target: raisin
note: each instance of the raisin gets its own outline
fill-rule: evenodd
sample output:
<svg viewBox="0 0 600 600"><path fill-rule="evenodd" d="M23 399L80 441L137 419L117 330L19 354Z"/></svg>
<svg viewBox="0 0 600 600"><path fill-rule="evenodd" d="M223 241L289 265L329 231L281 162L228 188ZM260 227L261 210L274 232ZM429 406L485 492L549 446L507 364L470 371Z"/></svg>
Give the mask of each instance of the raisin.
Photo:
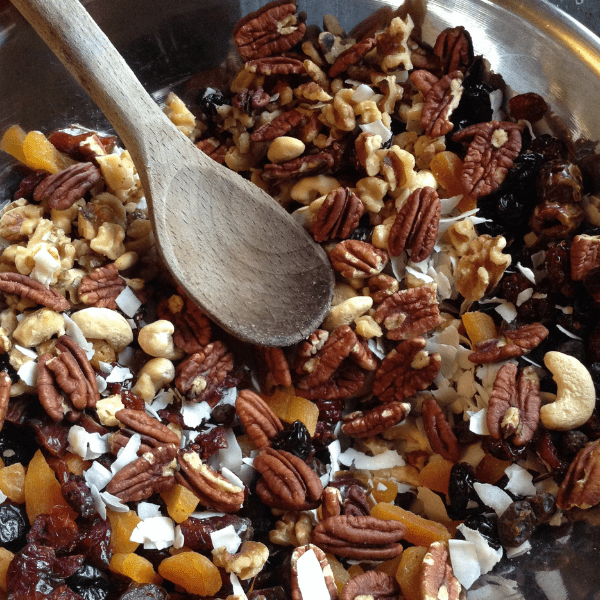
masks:
<svg viewBox="0 0 600 600"><path fill-rule="evenodd" d="M217 424L227 429L231 426L236 415L235 406L228 404L219 404L212 409L211 416L211 420Z"/></svg>
<svg viewBox="0 0 600 600"><path fill-rule="evenodd" d="M211 119L217 117L218 115L217 109L219 106L230 105L231 101L223 96L222 92L208 88L199 99L199 104L204 114Z"/></svg>
<svg viewBox="0 0 600 600"><path fill-rule="evenodd" d="M573 297L576 291L575 284L572 280L570 274L571 269L570 260L570 243L564 240L553 245L549 246L546 252L545 265L548 277L553 287L562 294L568 297Z"/></svg>
<svg viewBox="0 0 600 600"><path fill-rule="evenodd" d="M111 527L109 519L102 519L99 515L93 519L80 519L78 522L81 536L75 548L75 551L86 556L87 562L97 567L103 569L107 568L112 555L112 550L110 549L111 533Z"/></svg>
<svg viewBox="0 0 600 600"><path fill-rule="evenodd" d="M480 514L478 515L470 515L464 522L465 526L471 529L478 531L486 540L491 547L498 550L501 546L497 531L497 524L498 520L495 515L485 514Z"/></svg>
<svg viewBox="0 0 600 600"><path fill-rule="evenodd" d="M38 515L32 525L30 530L27 535L27 542L51 547L55 550L63 553L72 551L79 538L79 529L76 523L70 516L68 509L63 506L54 506L49 513Z"/></svg>
<svg viewBox="0 0 600 600"><path fill-rule="evenodd" d="M297 420L292 424L291 428L285 429L277 434L271 441L271 446L273 449L286 451L304 460L314 451L311 441L311 437L305 425L301 421Z"/></svg>
<svg viewBox="0 0 600 600"><path fill-rule="evenodd" d="M525 453L527 446L518 447L507 440L495 440L487 437L483 442L483 448L485 452L500 460L508 460L515 461L520 456Z"/></svg>
<svg viewBox="0 0 600 600"><path fill-rule="evenodd" d="M56 422L47 415L43 415L38 419L31 419L28 424L34 431L39 445L47 450L50 455L57 457L63 457L68 447L68 438L69 428L65 424Z"/></svg>
<svg viewBox="0 0 600 600"><path fill-rule="evenodd" d="M474 488L474 483L478 482L475 476L473 467L466 463L456 463L451 467L448 491L448 496L449 502L447 508L448 515L453 520L463 520L468 516L482 511L479 497ZM477 506L473 508L468 508L469 502L475 502Z"/></svg>
<svg viewBox="0 0 600 600"><path fill-rule="evenodd" d="M26 538L29 528L29 522L23 506L11 503L10 501L5 501L0 507L0 545L14 553L23 547L26 542Z"/></svg>
<svg viewBox="0 0 600 600"><path fill-rule="evenodd" d="M529 92L515 96L509 100L509 111L512 118L516 120L524 119L531 122L535 122L541 120L548 109L548 106L542 97L538 93Z"/></svg>
<svg viewBox="0 0 600 600"><path fill-rule="evenodd" d="M18 463L27 466L38 448L33 436L27 434L23 428L6 422L0 432L0 457L4 462L5 466L9 466Z"/></svg>
<svg viewBox="0 0 600 600"><path fill-rule="evenodd" d="M142 585L136 584L132 584L124 594L120 596L119 600L167 600L169 597L165 590L153 584L146 584Z"/></svg>
<svg viewBox="0 0 600 600"><path fill-rule="evenodd" d="M581 201L582 189L582 175L578 166L569 161L561 159L555 159L543 164L540 170L536 182L536 187L539 200L547 202L570 203L575 203Z"/></svg>
<svg viewBox="0 0 600 600"><path fill-rule="evenodd" d="M578 430L570 430L561 434L559 445L560 451L565 455L571 457L575 455L589 442L589 438L582 432Z"/></svg>
<svg viewBox="0 0 600 600"><path fill-rule="evenodd" d="M531 497L527 497L526 500L531 506L533 513L534 525L536 525L548 522L556 512L555 498L552 494L546 493L542 493Z"/></svg>
<svg viewBox="0 0 600 600"><path fill-rule="evenodd" d="M66 579L66 583L72 590L78 594L85 600L105 600L108 596L111 587L107 576L99 569L89 564L85 564L73 575Z"/></svg>
<svg viewBox="0 0 600 600"><path fill-rule="evenodd" d="M253 539L254 533L253 523L250 519L241 517L234 515L227 515L219 517L212 517L204 519L199 519L191 517L179 524L185 541L185 546L193 550L212 550L213 546L210 534L231 525L233 525L235 531L243 541L249 541Z"/></svg>
<svg viewBox="0 0 600 600"><path fill-rule="evenodd" d="M531 143L529 147L530 151L538 153L542 155L545 163L546 162L556 159L568 159L570 155L569 148L565 142L549 134L544 134L535 138Z"/></svg>
<svg viewBox="0 0 600 600"><path fill-rule="evenodd" d="M348 237L348 239L358 240L360 241L367 242L372 238L373 228L370 223L370 216L367 211L360 219L358 225L352 232Z"/></svg>
<svg viewBox="0 0 600 600"><path fill-rule="evenodd" d="M471 431L469 427L469 422L464 420L456 423L453 428L453 431L457 439L460 444L468 444L475 443L481 439L479 435Z"/></svg>
<svg viewBox="0 0 600 600"><path fill-rule="evenodd" d="M509 505L502 515L498 518L498 536L502 546L510 548L518 547L530 538L534 529L533 508L527 501L516 501Z"/></svg>
<svg viewBox="0 0 600 600"><path fill-rule="evenodd" d="M49 174L46 170L35 170L24 177L14 197L16 199L24 198L28 200L33 200L33 193L35 189Z"/></svg>

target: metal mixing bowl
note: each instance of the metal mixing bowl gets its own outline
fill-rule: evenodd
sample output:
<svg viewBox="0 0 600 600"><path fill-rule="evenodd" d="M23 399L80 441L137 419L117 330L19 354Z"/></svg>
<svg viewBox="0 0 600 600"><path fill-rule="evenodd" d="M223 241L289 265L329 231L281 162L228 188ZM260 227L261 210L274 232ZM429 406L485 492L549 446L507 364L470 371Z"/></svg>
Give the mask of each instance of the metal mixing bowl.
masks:
<svg viewBox="0 0 600 600"><path fill-rule="evenodd" d="M557 117L552 127L571 135L578 148L591 188L600 191L600 170L594 151L600 132L600 40L573 19L543 0L407 0L404 4L429 44L444 27L462 25L472 34L475 51L487 58L493 71L501 74L508 87L518 92L538 92L548 101ZM240 17L265 3L259 0L83 0L86 7L121 52L148 91L160 102L171 88L189 90L205 83L217 81L226 57L235 55L230 40L231 29ZM73 123L109 131L108 122L8 1L0 0L0 133L16 122L26 130L48 130ZM600 570L595 567L600 549L599 529L579 523L538 532L530 554L500 564L491 575L482 578L480 590L469 591L469 599L492 600L503 598L534 600L597 600L600 596ZM323 13L335 14L347 30L381 6L400 6L402 0L298 0L299 9L307 11L310 23L320 24ZM12 158L2 152L0 156L0 200L11 198L17 184Z"/></svg>

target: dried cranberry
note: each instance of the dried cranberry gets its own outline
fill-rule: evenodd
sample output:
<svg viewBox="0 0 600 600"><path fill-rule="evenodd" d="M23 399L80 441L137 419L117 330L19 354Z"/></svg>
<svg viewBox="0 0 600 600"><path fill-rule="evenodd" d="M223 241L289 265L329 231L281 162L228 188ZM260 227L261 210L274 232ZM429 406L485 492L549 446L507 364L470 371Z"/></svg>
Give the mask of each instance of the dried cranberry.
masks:
<svg viewBox="0 0 600 600"><path fill-rule="evenodd" d="M66 580L66 584L75 592L81 596L85 600L104 600L108 597L110 590L110 583L106 574L101 570L89 564L84 564L77 572Z"/></svg>
<svg viewBox="0 0 600 600"><path fill-rule="evenodd" d="M153 584L132 584L124 594L120 596L119 600L167 600L169 597L165 590Z"/></svg>
<svg viewBox="0 0 600 600"><path fill-rule="evenodd" d="M135 394L129 390L121 389L120 392L122 402L126 409L139 410L145 410L146 405L144 400L139 396Z"/></svg>
<svg viewBox="0 0 600 600"><path fill-rule="evenodd" d="M206 461L220 450L228 448L228 443L226 438L227 430L222 427L215 427L208 431L199 433L195 438L194 443L200 445L200 455L202 460Z"/></svg>
<svg viewBox="0 0 600 600"><path fill-rule="evenodd" d="M71 518L68 508L58 505L52 508L49 513L38 515L32 525L30 530L27 535L27 542L51 547L55 550L63 553L72 551L79 538L79 529L75 521Z"/></svg>
<svg viewBox="0 0 600 600"><path fill-rule="evenodd" d="M498 518L498 536L502 546L510 548L518 547L530 538L534 528L533 512L532 507L527 501L516 501L509 505L502 515Z"/></svg>
<svg viewBox="0 0 600 600"><path fill-rule="evenodd" d="M231 525L243 541L249 541L253 539L254 531L252 522L249 518L245 518L234 515L226 515L221 517L212 517L204 519L198 519L191 516L180 524L181 529L185 542L185 546L193 550L212 550L213 546L210 534L222 529Z"/></svg>
<svg viewBox="0 0 600 600"><path fill-rule="evenodd" d="M451 469L448 492L448 496L449 502L447 508L448 514L452 520L461 520L470 515L481 511L480 500L478 495L474 489L474 484L478 481L474 473L473 467L466 463L455 463ZM477 507L469 508L469 502L475 502Z"/></svg>
<svg viewBox="0 0 600 600"><path fill-rule="evenodd" d="M62 422L58 423L45 414L38 419L30 419L28 423L30 427L34 430L39 445L47 450L48 453L56 457L64 457L68 446L68 438L69 428Z"/></svg>
<svg viewBox="0 0 600 600"><path fill-rule="evenodd" d="M89 563L99 568L103 569L107 568L112 556L112 551L110 547L111 537L111 528L110 521L97 516L95 519L79 519L78 523L81 535L79 541L75 547L75 551L84 555Z"/></svg>
<svg viewBox="0 0 600 600"><path fill-rule="evenodd" d="M14 196L15 199L24 198L28 200L33 200L33 193L35 189L49 174L46 170L35 170L24 177L17 191Z"/></svg>
<svg viewBox="0 0 600 600"><path fill-rule="evenodd" d="M27 533L29 529L29 521L23 505L14 504L9 501L5 501L0 507L0 545L13 553L22 548L26 541Z"/></svg>
<svg viewBox="0 0 600 600"><path fill-rule="evenodd" d="M314 451L311 441L311 437L305 425L300 421L295 421L290 428L285 429L277 434L271 441L271 447L275 449L287 451L304 460Z"/></svg>
<svg viewBox="0 0 600 600"><path fill-rule="evenodd" d="M91 495L91 491L84 478L67 472L63 478L59 477L61 485L61 493L71 508L84 518L92 518L96 512L94 501Z"/></svg>
<svg viewBox="0 0 600 600"><path fill-rule="evenodd" d="M18 463L27 466L38 448L34 438L29 433L29 436L24 428L5 421L5 423L0 432L0 457L4 462L5 466L9 466Z"/></svg>
<svg viewBox="0 0 600 600"><path fill-rule="evenodd" d="M491 547L495 549L502 547L498 538L497 527L498 518L494 515L486 514L480 514L478 515L471 515L464 521L464 525L471 529L478 531L486 540Z"/></svg>

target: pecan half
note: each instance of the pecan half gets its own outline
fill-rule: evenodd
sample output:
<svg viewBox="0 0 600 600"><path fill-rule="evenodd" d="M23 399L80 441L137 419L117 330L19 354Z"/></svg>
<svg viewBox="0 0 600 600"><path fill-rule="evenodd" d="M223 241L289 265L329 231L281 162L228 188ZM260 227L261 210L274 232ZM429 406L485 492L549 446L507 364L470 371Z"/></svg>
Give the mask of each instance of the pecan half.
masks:
<svg viewBox="0 0 600 600"><path fill-rule="evenodd" d="M384 251L377 248L371 244L357 240L346 240L337 244L330 253L330 259L333 267L343 276L349 278L367 278L380 273L386 265L388 261L388 254Z"/></svg>
<svg viewBox="0 0 600 600"><path fill-rule="evenodd" d="M437 76L429 71L423 69L419 69L412 72L410 76L411 81L422 95L425 98L432 88L439 80Z"/></svg>
<svg viewBox="0 0 600 600"><path fill-rule="evenodd" d="M38 371L37 390L40 403L46 412L54 421L59 422L62 420L65 410L63 398L61 394L56 388L52 372L45 364L54 358L51 354L44 354L38 358Z"/></svg>
<svg viewBox="0 0 600 600"><path fill-rule="evenodd" d="M420 125L425 131L425 135L432 139L445 135L453 129L454 125L450 119L452 114L459 104L463 91L462 80L463 82L463 75L461 71L456 70L449 73L433 84L425 97L424 104L422 109Z"/></svg>
<svg viewBox="0 0 600 600"><path fill-rule="evenodd" d="M311 535L311 542L318 546L323 550L341 557L360 560L385 560L399 556L403 552L403 547L399 542L406 532L406 526L398 521L388 520L383 520L370 516L359 516L341 515L327 518L315 527Z"/></svg>
<svg viewBox="0 0 600 600"><path fill-rule="evenodd" d="M327 195L317 214L316 220L311 229L315 241L320 242L336 239L346 239L357 227L365 209L360 199L348 188L340 187Z"/></svg>
<svg viewBox="0 0 600 600"><path fill-rule="evenodd" d="M270 95L263 90L262 85L255 90L251 90L247 88L244 89L235 96L232 101L232 105L237 108L239 108L249 115L252 115L254 110L266 106L270 101Z"/></svg>
<svg viewBox="0 0 600 600"><path fill-rule="evenodd" d="M332 153L328 151L323 151L315 154L299 157L280 164L267 163L264 167L263 174L263 178L276 180L285 179L289 179L302 176L314 175L330 169L334 166L335 159Z"/></svg>
<svg viewBox="0 0 600 600"><path fill-rule="evenodd" d="M561 509L567 510L574 507L586 509L600 503L600 440L594 440L580 450L571 464L557 494L556 505Z"/></svg>
<svg viewBox="0 0 600 600"><path fill-rule="evenodd" d="M152 416L143 411L130 409L121 409L115 413L116 419L131 429L138 433L151 438L162 444L173 444L179 448L180 440L179 436L165 425Z"/></svg>
<svg viewBox="0 0 600 600"><path fill-rule="evenodd" d="M244 489L229 482L226 478L203 463L198 453L192 450L181 449L177 454L177 460L180 470L175 475L176 481L191 490L200 500L201 504L207 508L229 513L236 513L244 503Z"/></svg>
<svg viewBox="0 0 600 600"><path fill-rule="evenodd" d="M436 377L441 367L441 356L437 353L430 354L425 350L426 340L421 337L402 342L386 356L376 373L372 391L382 402L401 401L428 387Z"/></svg>
<svg viewBox="0 0 600 600"><path fill-rule="evenodd" d="M360 390L364 383L365 379L365 373L361 368L355 365L344 362L331 378L321 384L314 387L307 386L305 378L297 384L295 391L296 395L312 400L330 400L348 398Z"/></svg>
<svg viewBox="0 0 600 600"><path fill-rule="evenodd" d="M124 502L130 502L142 500L149 497L155 493L162 493L172 488L175 483L174 469L171 464L177 454L177 448L173 445L162 445L147 452L118 471L106 487L106 491L116 496Z"/></svg>
<svg viewBox="0 0 600 600"><path fill-rule="evenodd" d="M353 577L348 582L343 589L340 600L354 600L357 598L375 598L378 600L384 600L386 599L393 600L399 597L400 591L400 587L395 577L380 571L367 571Z"/></svg>
<svg viewBox="0 0 600 600"><path fill-rule="evenodd" d="M237 414L248 435L259 449L270 446L270 440L279 432L283 430L283 426L279 418L262 398L255 393L249 390L241 390L238 395L235 406Z"/></svg>
<svg viewBox="0 0 600 600"><path fill-rule="evenodd" d="M339 489L329 486L324 489L322 499L322 503L318 510L319 519L324 520L332 516L337 516L341 514L341 494Z"/></svg>
<svg viewBox="0 0 600 600"><path fill-rule="evenodd" d="M304 63L301 61L293 58L282 56L276 57L268 57L247 61L244 66L245 70L255 73L266 75L280 75L299 74L305 72Z"/></svg>
<svg viewBox="0 0 600 600"><path fill-rule="evenodd" d="M449 600L459 600L461 592L461 585L455 576L453 572L449 557L449 551L447 543L439 541L432 543L429 547L427 553L423 559L420 580L420 587L423 600L438 600L443 597Z"/></svg>
<svg viewBox="0 0 600 600"><path fill-rule="evenodd" d="M456 437L441 408L434 398L428 398L423 402L422 409L422 415L424 428L432 450L447 460L456 463L460 460L460 448Z"/></svg>
<svg viewBox="0 0 600 600"><path fill-rule="evenodd" d="M541 402L539 378L532 367L525 367L521 372L517 382L517 365L513 363L508 363L501 367L497 373L488 405L488 409L486 417L488 429L492 438L497 439L503 439L513 436L512 441L516 446L523 446L532 439L539 423Z"/></svg>
<svg viewBox="0 0 600 600"><path fill-rule="evenodd" d="M86 304L114 310L118 308L116 299L126 287L125 280L120 276L117 268L113 262L103 267L97 269L82 279L78 289L79 299Z"/></svg>
<svg viewBox="0 0 600 600"><path fill-rule="evenodd" d="M322 496L323 488L320 479L312 469L301 459L285 451L266 448L254 459L253 466L262 476L256 486L256 493L267 506L288 510L303 510L316 507Z"/></svg>
<svg viewBox="0 0 600 600"><path fill-rule="evenodd" d="M287 387L292 385L290 369L285 354L281 348L261 347L259 350L262 354L268 368L267 387L270 387L279 385Z"/></svg>
<svg viewBox="0 0 600 600"><path fill-rule="evenodd" d="M356 43L339 54L329 70L329 77L334 78L342 73L352 65L356 63L372 49L376 44L376 38L365 38Z"/></svg>
<svg viewBox="0 0 600 600"><path fill-rule="evenodd" d="M472 42L469 34L461 25L453 28L448 28L442 31L437 38L433 50L434 54L440 59L442 69L444 73L449 73L456 70L466 71L473 61L473 51Z"/></svg>
<svg viewBox="0 0 600 600"><path fill-rule="evenodd" d="M260 127L250 135L251 141L257 142L268 141L286 135L290 130L298 125L303 120L303 115L297 109L292 109L276 117L270 122Z"/></svg>
<svg viewBox="0 0 600 600"><path fill-rule="evenodd" d="M189 354L200 352L210 341L212 333L209 319L200 308L182 293L160 301L157 311L158 318L171 321L175 328L173 339L175 345Z"/></svg>
<svg viewBox="0 0 600 600"><path fill-rule="evenodd" d="M461 176L464 194L473 197L485 196L499 187L520 151L522 144L521 134L522 126L516 123L494 121L472 125L454 134L452 139L457 142L471 141L464 161Z"/></svg>
<svg viewBox="0 0 600 600"><path fill-rule="evenodd" d="M296 3L285 0L276 0L245 16L237 23L233 31L233 38L240 54L244 60L261 58L288 51L303 38L306 28L304 23L299 22L295 15L296 9Z"/></svg>
<svg viewBox="0 0 600 600"><path fill-rule="evenodd" d="M411 260L416 263L420 262L428 257L432 252L438 233L441 210L441 202L436 191L430 187L419 188L412 192L398 213L390 230L388 241L388 251L391 256L398 256L405 250L411 250Z"/></svg>
<svg viewBox="0 0 600 600"><path fill-rule="evenodd" d="M406 416L410 411L410 404L395 401L391 401L377 407L365 413L358 411L353 412L344 417L342 428L343 432L348 436L358 438L374 436L403 421Z"/></svg>
<svg viewBox="0 0 600 600"><path fill-rule="evenodd" d="M211 158L220 164L224 164L228 148L226 144L221 143L216 137L211 137L199 141L195 144L197 148L201 150Z"/></svg>
<svg viewBox="0 0 600 600"><path fill-rule="evenodd" d="M46 288L43 284L28 276L16 273L0 273L0 291L6 294L14 294L56 311L60 312L70 309L69 301L52 288Z"/></svg>
<svg viewBox="0 0 600 600"><path fill-rule="evenodd" d="M333 573L325 554L320 548L312 544L308 544L296 548L292 554L291 561L291 582L292 592L291 594L292 600L312 600L304 596L301 591L298 580L298 561L302 555L308 552L313 552L317 559L321 568L323 579L330 596L330 600L335 600L339 597Z"/></svg>
<svg viewBox="0 0 600 600"><path fill-rule="evenodd" d="M8 409L8 406L10 398L10 390L12 383L9 375L3 370L0 374L0 431L1 431L5 421Z"/></svg>
<svg viewBox="0 0 600 600"><path fill-rule="evenodd" d="M440 317L435 284L430 284L415 288L409 288L397 292L383 301L376 311L374 317L375 321L387 329L386 337L395 340L402 340L421 335L435 328L440 322Z"/></svg>
<svg viewBox="0 0 600 600"><path fill-rule="evenodd" d="M395 277L382 273L369 278L367 282L370 295L373 299L374 304L382 303L387 298L396 293L399 289L399 282Z"/></svg>
<svg viewBox="0 0 600 600"><path fill-rule="evenodd" d="M519 328L515 330L506 331L502 337L483 341L475 345L475 351L469 355L469 360L474 363L479 364L483 364L497 362L524 355L536 347L549 335L549 330L540 323L532 323Z"/></svg>
<svg viewBox="0 0 600 600"><path fill-rule="evenodd" d="M591 236L583 234L575 236L571 245L570 251L571 277L572 281L583 281L589 272L599 264L600 236Z"/></svg>
<svg viewBox="0 0 600 600"><path fill-rule="evenodd" d="M46 200L50 209L64 210L70 207L88 191L101 181L102 177L100 169L91 162L73 164L65 169L44 179L36 188L33 195L34 201L39 202Z"/></svg>
<svg viewBox="0 0 600 600"><path fill-rule="evenodd" d="M351 516L370 516L370 508L366 493L363 487L356 485L351 485L347 492L347 496L343 504L343 514Z"/></svg>
<svg viewBox="0 0 600 600"><path fill-rule="evenodd" d="M233 356L221 341L217 341L209 344L203 349L182 361L176 368L175 386L186 398L195 402L201 402L205 400L212 406L218 401L218 389L233 367Z"/></svg>

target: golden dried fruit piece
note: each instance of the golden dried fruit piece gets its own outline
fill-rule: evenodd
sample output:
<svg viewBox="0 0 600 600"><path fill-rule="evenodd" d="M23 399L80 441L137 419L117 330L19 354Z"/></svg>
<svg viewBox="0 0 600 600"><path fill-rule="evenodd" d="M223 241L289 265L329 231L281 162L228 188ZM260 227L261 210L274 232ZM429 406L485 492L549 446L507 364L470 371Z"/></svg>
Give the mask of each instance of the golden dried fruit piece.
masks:
<svg viewBox="0 0 600 600"><path fill-rule="evenodd" d="M170 517L177 523L181 523L187 519L195 510L199 502L199 498L189 489L179 484L175 484L171 489L161 494L161 496L165 502L167 507L167 511Z"/></svg>
<svg viewBox="0 0 600 600"><path fill-rule="evenodd" d="M7 588L7 584L6 577L8 568L14 556L14 554L8 550L0 546L0 591L6 592Z"/></svg>
<svg viewBox="0 0 600 600"><path fill-rule="evenodd" d="M10 466L6 467L0 469L0 489L10 500L19 504L25 502L25 495L24 488L26 471L21 463L17 463Z"/></svg>
<svg viewBox="0 0 600 600"><path fill-rule="evenodd" d="M160 575L169 581L183 588L189 593L204 596L214 596L220 589L222 584L221 577L218 569L209 559L202 555L195 552L183 552L165 559L161 562L158 568Z"/></svg>
<svg viewBox="0 0 600 600"><path fill-rule="evenodd" d="M116 554L127 554L135 552L140 543L130 541L131 534L141 520L135 511L122 512L118 512L108 509L107 515L111 525L111 551Z"/></svg>
<svg viewBox="0 0 600 600"><path fill-rule="evenodd" d="M423 559L427 552L427 548L422 546L414 546L406 549L403 553L397 570L395 575L400 587L405 600L422 600L420 585L420 578Z"/></svg>
<svg viewBox="0 0 600 600"><path fill-rule="evenodd" d="M22 149L25 159L25 164L33 169L38 169L47 171L52 174L58 173L77 162L57 150L41 132L37 131L30 131L24 139Z"/></svg>
<svg viewBox="0 0 600 600"><path fill-rule="evenodd" d="M112 572L124 575L128 577L136 583L161 585L162 581L162 577L155 572L152 564L149 560L134 553L117 553L112 556L109 567Z"/></svg>
<svg viewBox="0 0 600 600"><path fill-rule="evenodd" d="M489 315L480 311L471 311L463 314L461 318L466 331L473 347L480 342L490 339L495 338L497 333L495 324L493 318Z"/></svg>
<svg viewBox="0 0 600 600"><path fill-rule="evenodd" d="M26 159L23 150L23 145L27 134L20 126L15 124L5 131L0 142L0 149L8 153L16 159L23 163L26 163Z"/></svg>
<svg viewBox="0 0 600 600"><path fill-rule="evenodd" d="M314 436L318 419L319 411L318 407L312 402L304 398L285 393L285 392L278 390L271 396L266 398L266 402L276 415L283 421L291 424L298 420L304 423L310 435Z"/></svg>

